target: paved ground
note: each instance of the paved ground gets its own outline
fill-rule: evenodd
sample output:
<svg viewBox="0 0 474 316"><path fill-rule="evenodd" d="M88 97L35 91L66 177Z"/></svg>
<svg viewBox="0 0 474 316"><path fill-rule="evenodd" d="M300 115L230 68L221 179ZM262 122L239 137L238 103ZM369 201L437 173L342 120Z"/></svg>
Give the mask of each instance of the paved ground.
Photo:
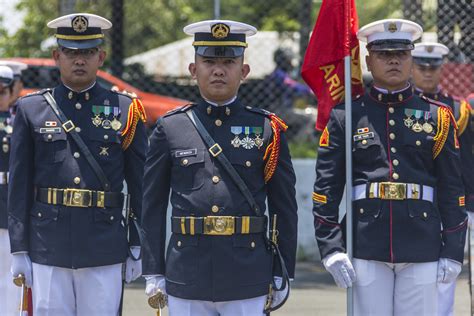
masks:
<svg viewBox="0 0 474 316"><path fill-rule="evenodd" d="M332 278L324 269L320 263L299 263L297 266L296 278L292 288L292 294L289 300L282 309L272 314L276 316L281 315L304 316L341 316L345 315L346 309L346 292L336 287L333 282ZM153 316L157 314L148 306L144 292L144 283L140 282L128 286L125 292L124 316ZM465 266L457 285L455 307L455 316L468 316L470 308L467 267ZM168 315L165 311L164 316Z"/></svg>

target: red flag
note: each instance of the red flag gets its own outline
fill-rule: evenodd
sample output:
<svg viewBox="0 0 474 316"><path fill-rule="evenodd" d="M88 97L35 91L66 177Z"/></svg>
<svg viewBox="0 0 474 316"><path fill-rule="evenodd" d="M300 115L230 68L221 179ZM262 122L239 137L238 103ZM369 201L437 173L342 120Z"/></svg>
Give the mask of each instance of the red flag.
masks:
<svg viewBox="0 0 474 316"><path fill-rule="evenodd" d="M315 93L318 100L318 115L316 125L316 130L323 130L327 123L331 109L344 100L344 57L351 55L351 71L352 95L363 94L362 75L360 65L359 44L356 34L358 27L358 19L354 0L323 0L319 15L307 49L302 67L302 77Z"/></svg>

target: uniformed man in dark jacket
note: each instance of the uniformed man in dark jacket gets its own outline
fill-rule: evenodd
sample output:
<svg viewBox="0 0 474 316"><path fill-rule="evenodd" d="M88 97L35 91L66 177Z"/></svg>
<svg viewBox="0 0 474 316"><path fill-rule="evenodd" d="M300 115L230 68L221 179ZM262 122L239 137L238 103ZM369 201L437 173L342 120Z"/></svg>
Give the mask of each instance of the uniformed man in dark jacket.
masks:
<svg viewBox="0 0 474 316"><path fill-rule="evenodd" d="M469 202L469 192L472 192L472 180L474 169L474 163L472 153L472 137L470 137L469 132L465 133L470 120L470 108L466 101L453 97L442 91L440 86L441 72L444 57L448 55L449 49L443 44L428 42L424 42L415 44L415 48L412 53L414 64L412 78L415 91L417 95L440 101L450 106L453 112L458 128L456 132L459 140L460 145L462 180L466 190L465 194L466 198L466 210L473 210L469 207L474 201ZM454 280L450 283L442 283L438 284L438 315L443 316L453 315L454 311L454 299L455 295L456 281ZM470 191L467 190L471 187Z"/></svg>
<svg viewBox="0 0 474 316"><path fill-rule="evenodd" d="M14 75L13 70L9 67L0 64L0 138L2 141L2 149L0 152L0 315L12 315L17 314L20 301L20 289L13 284L10 271L12 257L10 253L10 245L7 227L7 209L8 177L8 169L10 150L10 139L12 131L12 117L10 113L10 100L13 93Z"/></svg>
<svg viewBox="0 0 474 316"><path fill-rule="evenodd" d="M338 210L345 184L345 118L344 105L337 106L332 110L329 122L322 134L316 170L316 180L313 194L316 236L325 266L341 287L354 286L354 315L422 315L431 316L437 314L437 283L454 281L461 270L467 219L464 208L465 200L461 179L458 141L455 132L456 123L449 107L442 103L415 95L408 81L411 71L413 42L421 36L422 30L418 24L406 20L390 19L372 23L358 30L358 39L366 42L369 55L366 60L374 79L373 86L362 96L353 101L351 141L353 165L353 209L354 213L353 228L354 257L352 263L345 252L344 228L338 217ZM433 202L435 189L437 202Z"/></svg>
<svg viewBox="0 0 474 316"><path fill-rule="evenodd" d="M96 82L97 69L103 65L106 54L101 47L104 36L102 30L111 28L111 22L99 16L79 13L60 17L48 23L48 27L56 29L58 48L53 51L53 57L60 71L61 81L59 86L23 97L18 102L11 148L9 193L9 232L13 257L12 272L14 276L24 274L27 286L33 286L34 315L118 315L122 286L122 266L126 262L126 281L130 281L140 276L141 262L137 261L140 249L136 230L130 230L130 241L127 240L128 226L123 214L123 206L127 199L122 192L124 179L127 183L131 209L138 218L141 212L143 169L147 144L143 122L144 110L139 100L105 89Z"/></svg>
<svg viewBox="0 0 474 316"><path fill-rule="evenodd" d="M0 60L0 66L3 65L8 67L12 69L14 75L14 79L12 88L12 92L10 98L10 105L13 106L16 102L17 100L20 96L24 86L23 79L23 71L28 68L28 65L24 63L12 60Z"/></svg>
<svg viewBox="0 0 474 316"><path fill-rule="evenodd" d="M168 294L170 315L262 315L271 283L281 283L282 270L272 253L266 236L268 223L275 224L284 267L291 279L294 275L297 233L297 207L295 197L295 176L284 134L286 125L274 114L242 104L237 95L241 80L245 79L251 68L242 62L247 37L256 33L255 27L240 22L212 20L195 23L184 28L185 34L194 35L195 61L188 66L192 77L197 80L201 96L199 101L171 112L160 118L150 140L150 146L145 167L144 189L143 226L150 244L150 251L144 253L143 272L147 280L146 295L153 295L158 291ZM170 224L172 233L165 261L165 250L168 201L171 190L172 211ZM276 308L289 290L287 285L280 291L272 291L273 301L269 303ZM246 188L238 188L236 178L240 178ZM223 166L221 160L224 154L230 166ZM268 198L269 217L264 215ZM206 129L209 137L203 135L202 129Z"/></svg>

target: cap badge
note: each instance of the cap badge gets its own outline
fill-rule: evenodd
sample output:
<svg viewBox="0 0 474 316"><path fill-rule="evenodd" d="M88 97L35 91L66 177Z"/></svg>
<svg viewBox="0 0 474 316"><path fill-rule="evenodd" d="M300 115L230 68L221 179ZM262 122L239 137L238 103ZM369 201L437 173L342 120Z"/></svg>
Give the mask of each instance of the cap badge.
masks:
<svg viewBox="0 0 474 316"><path fill-rule="evenodd" d="M397 31L397 27L395 23L390 23L388 27L388 31L392 33L396 32Z"/></svg>
<svg viewBox="0 0 474 316"><path fill-rule="evenodd" d="M72 21L72 27L74 31L78 33L82 33L86 31L88 26L88 21L86 17L82 16L76 16Z"/></svg>
<svg viewBox="0 0 474 316"><path fill-rule="evenodd" d="M230 29L228 25L221 23L220 23L213 25L211 28L211 32L213 37L219 39L226 38L228 35L230 31Z"/></svg>
<svg viewBox="0 0 474 316"><path fill-rule="evenodd" d="M426 50L428 53L432 53L434 49L434 47L432 46L426 46Z"/></svg>

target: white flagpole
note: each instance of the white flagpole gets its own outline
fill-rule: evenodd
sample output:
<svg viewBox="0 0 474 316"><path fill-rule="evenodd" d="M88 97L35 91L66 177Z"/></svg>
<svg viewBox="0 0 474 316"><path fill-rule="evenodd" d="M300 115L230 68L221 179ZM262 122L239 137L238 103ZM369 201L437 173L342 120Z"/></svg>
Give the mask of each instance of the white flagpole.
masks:
<svg viewBox="0 0 474 316"><path fill-rule="evenodd" d="M351 140L352 136L352 109L351 86L351 56L344 56L344 71L345 77L344 81L345 89L345 146L346 168L346 250L348 256L352 263L353 253L353 227L352 225L353 221L352 198L352 144ZM353 287L349 287L347 290L347 316L353 316Z"/></svg>

